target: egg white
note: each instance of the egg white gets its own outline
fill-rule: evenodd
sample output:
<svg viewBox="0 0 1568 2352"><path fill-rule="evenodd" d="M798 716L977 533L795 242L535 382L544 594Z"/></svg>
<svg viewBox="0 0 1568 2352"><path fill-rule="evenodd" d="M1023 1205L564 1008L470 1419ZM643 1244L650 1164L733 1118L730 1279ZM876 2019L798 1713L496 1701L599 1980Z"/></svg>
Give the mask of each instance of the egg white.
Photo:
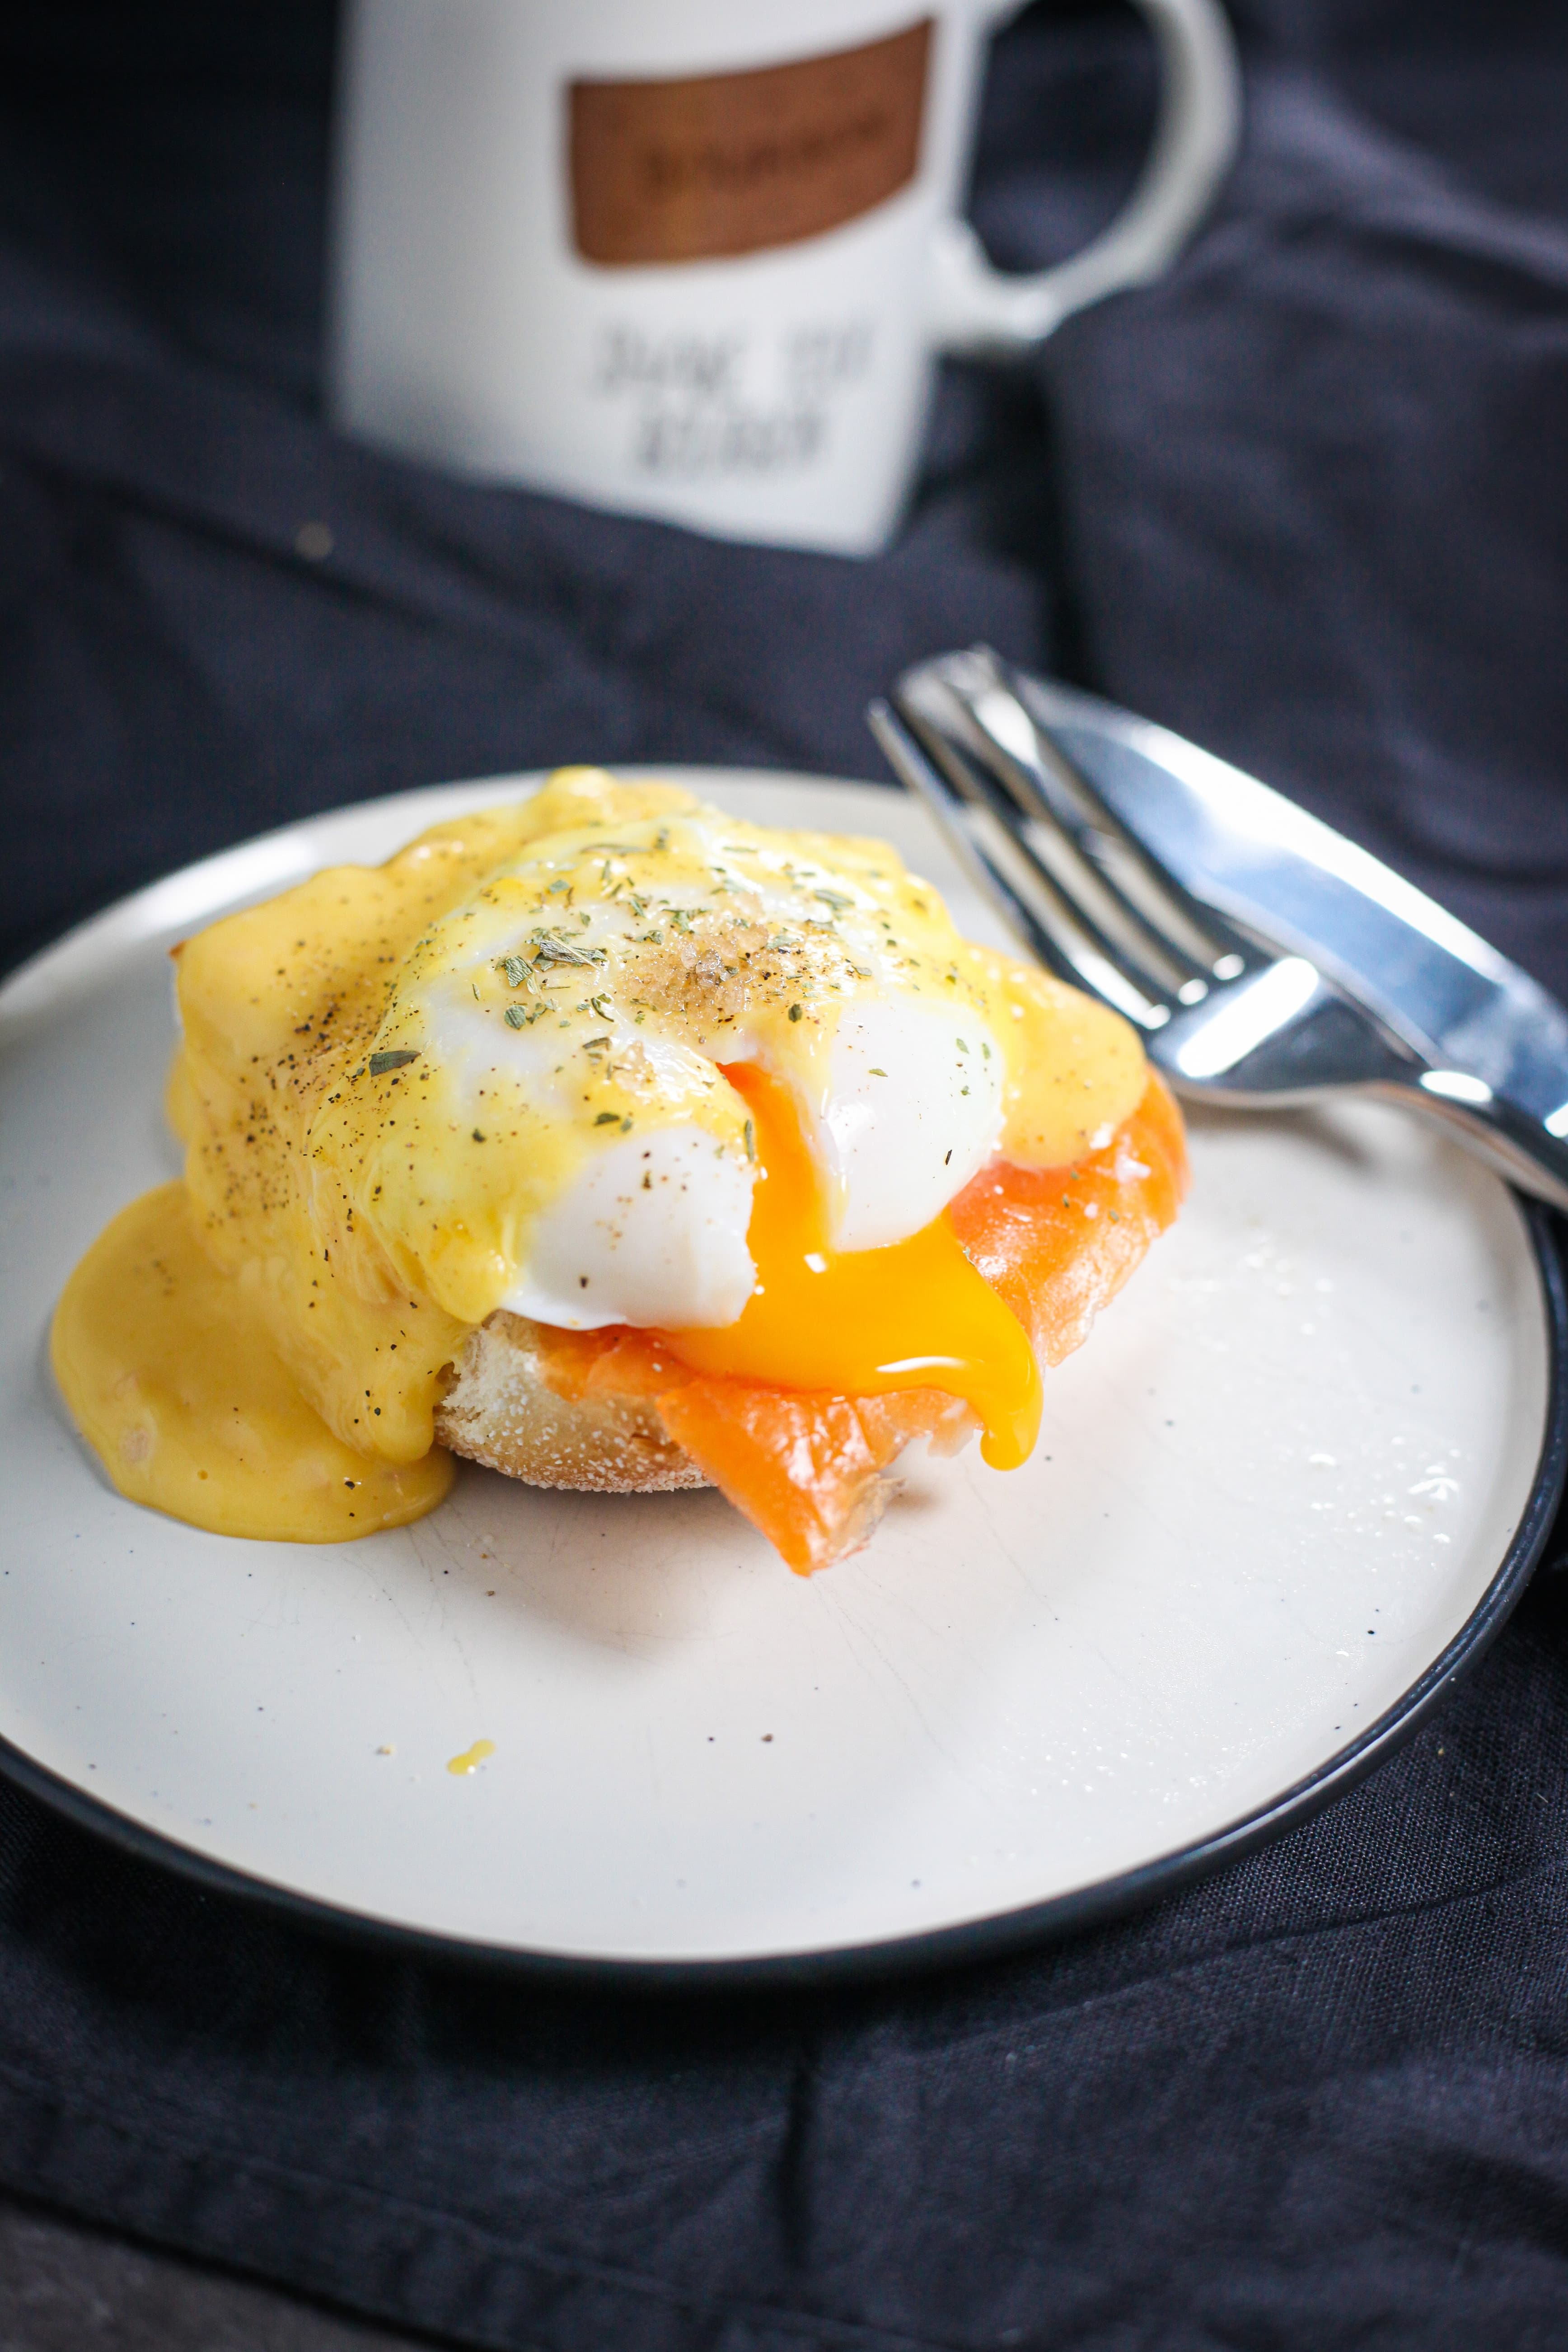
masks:
<svg viewBox="0 0 1568 2352"><path fill-rule="evenodd" d="M588 1329L617 1324L671 1328L723 1328L738 1319L755 1285L756 1272L747 1244L754 1171L730 1155L717 1152L710 1134L697 1125L687 1123L618 1140L601 1150L535 1225L526 1272L501 1302L509 1309L561 1328Z"/></svg>

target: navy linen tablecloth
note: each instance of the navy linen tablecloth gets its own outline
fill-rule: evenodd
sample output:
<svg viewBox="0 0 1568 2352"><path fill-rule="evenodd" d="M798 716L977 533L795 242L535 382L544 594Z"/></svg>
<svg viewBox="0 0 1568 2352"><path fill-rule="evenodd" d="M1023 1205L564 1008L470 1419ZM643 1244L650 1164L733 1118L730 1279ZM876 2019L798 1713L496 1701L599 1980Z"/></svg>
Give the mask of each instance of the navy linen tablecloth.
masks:
<svg viewBox="0 0 1568 2352"><path fill-rule="evenodd" d="M1409 872L1561 992L1568 989L1568 13L1546 0L1249 0L1247 147L1221 211L1169 280L1075 321L1026 374L946 376L919 502L893 551L868 564L754 550L451 482L337 444L315 406L331 14L310 0L65 0L5 18L0 152L0 924L11 956L158 870L301 812L404 785L569 758L730 760L875 774L859 708L902 661L981 636L1164 719L1282 785ZM1000 1964L879 1987L663 2000L507 1979L337 1942L132 1860L0 1785L0 2184L462 2344L554 2352L847 2352L1543 2347L1568 2341L1568 1649L1561 1580L1548 1573L1447 1713L1368 1782L1288 1840L1137 1920ZM1130 16L1036 9L997 47L974 207L997 258L1019 267L1070 247L1126 187L1148 125L1151 68Z"/></svg>

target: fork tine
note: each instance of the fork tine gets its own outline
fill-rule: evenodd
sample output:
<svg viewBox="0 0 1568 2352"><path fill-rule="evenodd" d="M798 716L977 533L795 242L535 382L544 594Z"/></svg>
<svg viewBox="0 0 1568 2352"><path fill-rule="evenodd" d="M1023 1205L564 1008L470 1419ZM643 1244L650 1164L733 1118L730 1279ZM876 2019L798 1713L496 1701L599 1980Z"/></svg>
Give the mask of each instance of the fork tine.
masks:
<svg viewBox="0 0 1568 2352"><path fill-rule="evenodd" d="M939 767L947 771L970 802L982 793L1006 834L1054 878L1061 892L1130 971L1180 1002L1193 1003L1206 993L1205 971L1213 951L1201 961L1173 945L1145 921L1096 865L1034 783L1005 756L970 705L941 675L928 671L900 681L893 698L905 720ZM1010 703L1006 708L1018 733L1028 729L1026 716Z"/></svg>
<svg viewBox="0 0 1568 2352"><path fill-rule="evenodd" d="M1232 980L1257 959L1254 945L1213 908L1201 903L1144 843L1131 834L1089 779L1069 759L1031 704L1028 680L988 648L979 646L934 666L954 703L984 742L997 775L1023 812L1061 828L1102 882L1194 976L1219 981ZM1197 1002L1206 991L1196 986L1183 992L1183 1002Z"/></svg>
<svg viewBox="0 0 1568 2352"><path fill-rule="evenodd" d="M1142 978L1126 970L1124 961L1037 859L1026 843L997 814L974 775L948 746L941 767L885 701L878 699L868 708L868 721L895 772L924 803L986 896L1004 904L1024 942L1058 976L1101 997L1148 1032L1163 1027L1172 1018L1173 1005Z"/></svg>
<svg viewBox="0 0 1568 2352"><path fill-rule="evenodd" d="M934 767L954 786L971 812L965 822L973 832L981 807L990 811L994 848L1010 866L1020 866L1037 894L1042 881L1053 887L1056 898L1070 908L1075 925L1086 933L1099 967L1111 964L1147 1003L1192 1004L1208 993L1203 967L1172 948L1141 919L1104 875L1093 866L1047 808L1040 814L1026 814L1000 774L995 748L929 670L900 681L895 698L904 723Z"/></svg>

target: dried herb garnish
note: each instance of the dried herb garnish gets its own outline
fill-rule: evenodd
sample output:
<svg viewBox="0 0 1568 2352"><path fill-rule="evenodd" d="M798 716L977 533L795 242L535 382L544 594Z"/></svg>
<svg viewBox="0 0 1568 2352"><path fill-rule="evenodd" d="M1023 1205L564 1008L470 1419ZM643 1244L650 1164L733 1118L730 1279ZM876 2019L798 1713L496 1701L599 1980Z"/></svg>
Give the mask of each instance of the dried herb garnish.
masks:
<svg viewBox="0 0 1568 2352"><path fill-rule="evenodd" d="M547 932L536 932L532 938L536 949L535 966L545 964L591 967L604 963L607 959L607 950L601 947L585 948L581 944Z"/></svg>
<svg viewBox="0 0 1568 2352"><path fill-rule="evenodd" d="M617 1122L618 1115L612 1111L605 1111L597 1115L594 1123L596 1127Z"/></svg>
<svg viewBox="0 0 1568 2352"><path fill-rule="evenodd" d="M369 1073L374 1077L407 1066L421 1058L419 1049L391 1049L373 1053L368 1063Z"/></svg>

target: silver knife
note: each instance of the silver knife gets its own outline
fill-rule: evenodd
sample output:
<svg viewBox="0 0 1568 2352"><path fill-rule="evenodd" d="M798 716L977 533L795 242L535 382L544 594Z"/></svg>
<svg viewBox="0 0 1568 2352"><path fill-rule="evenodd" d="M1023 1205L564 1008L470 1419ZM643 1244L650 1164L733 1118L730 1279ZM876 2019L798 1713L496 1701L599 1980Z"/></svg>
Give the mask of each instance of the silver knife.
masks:
<svg viewBox="0 0 1568 2352"><path fill-rule="evenodd" d="M922 703L921 686L964 684L969 719L985 727L984 697L972 691L977 664L1003 681L1054 750L1098 792L1112 812L1194 894L1271 945L1307 959L1436 1068L1468 1072L1541 1135L1545 1170L1522 1181L1563 1205L1563 1144L1568 1139L1568 1010L1479 935L1377 859L1258 780L1171 731L1091 695L1017 671L978 647L972 655L944 656L905 673L892 692L895 709ZM1005 751L1010 696L997 695L994 734Z"/></svg>

